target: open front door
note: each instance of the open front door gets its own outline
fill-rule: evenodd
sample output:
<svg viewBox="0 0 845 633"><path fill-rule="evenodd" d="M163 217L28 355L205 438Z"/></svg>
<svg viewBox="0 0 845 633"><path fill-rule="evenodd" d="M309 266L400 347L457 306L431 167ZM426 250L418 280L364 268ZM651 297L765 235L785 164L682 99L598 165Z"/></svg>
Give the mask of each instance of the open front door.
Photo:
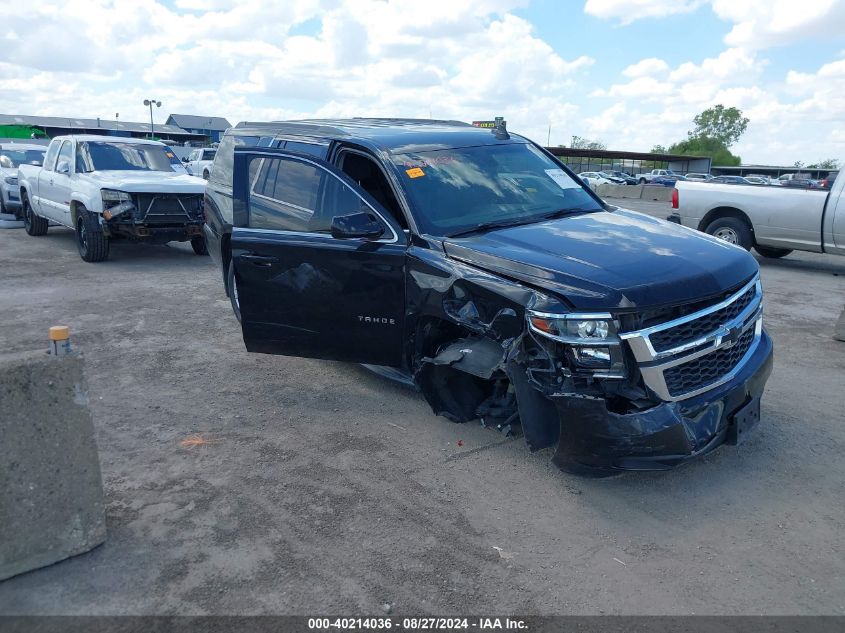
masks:
<svg viewBox="0 0 845 633"><path fill-rule="evenodd" d="M244 341L248 351L393 366L401 366L404 305L404 277L407 242L405 234L379 205L341 172L317 158L271 148L238 148L235 152L234 176L234 224L231 247ZM335 221L335 238L331 226L336 217L368 218L368 237L348 237L355 231L338 231L349 222Z"/></svg>

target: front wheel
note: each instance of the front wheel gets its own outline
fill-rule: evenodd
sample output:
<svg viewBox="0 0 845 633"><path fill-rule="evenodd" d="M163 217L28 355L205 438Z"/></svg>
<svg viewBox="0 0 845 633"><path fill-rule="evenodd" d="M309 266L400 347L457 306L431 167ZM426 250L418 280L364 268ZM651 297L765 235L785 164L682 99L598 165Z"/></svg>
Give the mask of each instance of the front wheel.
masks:
<svg viewBox="0 0 845 633"><path fill-rule="evenodd" d="M193 250L196 255L204 256L208 255L208 251L205 239L201 236L198 236L191 238L190 242Z"/></svg>
<svg viewBox="0 0 845 633"><path fill-rule="evenodd" d="M792 249L782 249L757 245L753 248L762 256L768 258L781 258L786 256L793 252Z"/></svg>
<svg viewBox="0 0 845 633"><path fill-rule="evenodd" d="M639 184L643 185L647 183L647 180L644 178L640 178L639 180Z"/></svg>
<svg viewBox="0 0 845 633"><path fill-rule="evenodd" d="M42 236L46 234L49 226L48 220L40 217L35 214L26 196L23 201L23 210L25 230L28 235L33 236Z"/></svg>
<svg viewBox="0 0 845 633"><path fill-rule="evenodd" d="M93 263L103 261L108 258L109 250L109 238L103 233L95 215L92 214L83 208L80 208L77 213L76 229L78 250L81 257L84 261Z"/></svg>
<svg viewBox="0 0 845 633"><path fill-rule="evenodd" d="M227 274L227 286L231 304L236 318L239 323L241 323L241 314L239 302L239 296L235 272L234 261L230 261Z"/></svg>
<svg viewBox="0 0 845 633"><path fill-rule="evenodd" d="M746 250L750 250L753 244L753 239L751 231L748 225L743 221L737 218L728 216L715 220L708 225L705 232L734 245L740 246Z"/></svg>
<svg viewBox="0 0 845 633"><path fill-rule="evenodd" d="M203 179L208 180L210 175L210 174L208 170L204 170L203 173Z"/></svg>

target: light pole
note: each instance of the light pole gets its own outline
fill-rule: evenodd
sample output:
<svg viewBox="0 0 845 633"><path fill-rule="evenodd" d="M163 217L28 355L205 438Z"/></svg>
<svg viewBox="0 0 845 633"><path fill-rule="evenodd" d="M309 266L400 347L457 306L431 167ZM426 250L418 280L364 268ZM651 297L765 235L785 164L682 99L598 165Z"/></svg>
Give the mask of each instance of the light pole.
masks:
<svg viewBox="0 0 845 633"><path fill-rule="evenodd" d="M148 99L143 100L144 105L149 107L150 111L151 133L150 132L151 139L154 139L154 133L153 110L153 106L155 103L156 107L161 107L161 101L159 101Z"/></svg>

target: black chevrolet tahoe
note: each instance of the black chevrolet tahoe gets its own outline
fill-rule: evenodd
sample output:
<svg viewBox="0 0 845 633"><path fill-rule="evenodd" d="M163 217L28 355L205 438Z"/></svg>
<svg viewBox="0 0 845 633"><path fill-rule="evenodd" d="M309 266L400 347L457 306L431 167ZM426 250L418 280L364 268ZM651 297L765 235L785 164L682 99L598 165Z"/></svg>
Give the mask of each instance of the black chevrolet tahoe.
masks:
<svg viewBox="0 0 845 633"><path fill-rule="evenodd" d="M762 326L761 288L756 260L745 251L708 235L604 203L547 150L501 126L486 130L455 121L356 119L239 124L225 133L216 156L205 200L207 246L219 266L248 351L354 362L416 385L436 413L458 423L477 419L508 434L523 435L531 451L554 447L553 461L563 470L598 476L621 470L664 470L706 453L724 443L736 444L759 419L760 398L772 366L772 342Z"/></svg>

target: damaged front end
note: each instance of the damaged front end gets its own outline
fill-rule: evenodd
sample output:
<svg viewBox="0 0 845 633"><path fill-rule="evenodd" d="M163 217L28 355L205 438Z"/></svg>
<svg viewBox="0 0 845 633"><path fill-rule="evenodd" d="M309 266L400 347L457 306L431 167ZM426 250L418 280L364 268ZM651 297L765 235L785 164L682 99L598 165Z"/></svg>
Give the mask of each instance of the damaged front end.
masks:
<svg viewBox="0 0 845 633"><path fill-rule="evenodd" d="M661 397L643 376L655 371L654 363L642 362L632 351L631 333L638 324L632 315L571 313L559 302L532 290L524 308L504 307L493 313L495 303L488 296L476 294L464 287L443 294L443 309L449 321L429 323L418 337L428 342L429 353L416 355L413 377L435 412L459 423L477 419L509 435L523 435L531 452L554 447L553 462L564 471L599 477L620 470L664 470L710 451L724 443L737 443L759 417L759 400L772 366L772 343L761 326L759 306L746 305L734 320L739 325L733 364L712 387L685 397ZM735 344L718 339L686 342L681 353L700 360L711 348L726 358ZM692 314L683 321L688 331L698 315ZM742 341L753 335L753 343L742 349ZM676 364L687 357L668 355ZM712 317L713 310L702 310Z"/></svg>

